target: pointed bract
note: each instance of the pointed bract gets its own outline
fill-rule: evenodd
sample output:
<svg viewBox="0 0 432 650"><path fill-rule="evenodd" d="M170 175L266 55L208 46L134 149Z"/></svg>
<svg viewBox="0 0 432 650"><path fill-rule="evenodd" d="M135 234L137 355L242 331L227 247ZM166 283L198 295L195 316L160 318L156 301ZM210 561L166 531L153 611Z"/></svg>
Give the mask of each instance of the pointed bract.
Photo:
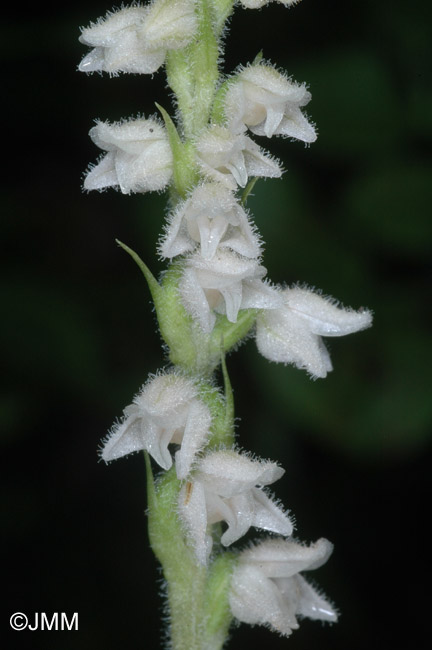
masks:
<svg viewBox="0 0 432 650"><path fill-rule="evenodd" d="M172 174L172 154L165 128L159 121L154 118L133 120L111 124L104 122L98 122L89 132L90 137L97 146L108 153L100 159L98 163L89 170L84 181L84 188L88 190L102 190L108 187L118 187L123 194L134 192L159 191L165 188L170 181Z"/></svg>
<svg viewBox="0 0 432 650"><path fill-rule="evenodd" d="M297 617L306 617L336 623L337 614L333 606L302 577L298 572L317 568L326 562L332 551L332 544L323 538L308 547L302 545L292 540L275 539L265 541L242 552L232 577L230 599L230 605L233 615L240 621L251 624L269 625L272 629L285 636L289 636L293 630L298 628Z"/></svg>
<svg viewBox="0 0 432 650"><path fill-rule="evenodd" d="M304 369L313 377L324 378L332 368L329 355L320 336L341 336L362 330L370 326L372 322L372 315L370 311L363 309L356 311L339 307L332 299L326 298L310 290L295 287L290 289L279 290L284 305L278 309L261 312L257 318L256 343L261 354L271 361L295 364L299 369Z"/></svg>
<svg viewBox="0 0 432 650"><path fill-rule="evenodd" d="M114 426L101 451L101 458L108 462L137 451L146 450L165 471L171 467L172 459L167 445L174 443L181 445L175 456L177 477L181 479L186 478L198 453L206 443L210 431L211 417L209 409L198 397L198 392L194 383L185 377L172 372L155 376L134 399L132 404L125 409L122 421Z"/></svg>

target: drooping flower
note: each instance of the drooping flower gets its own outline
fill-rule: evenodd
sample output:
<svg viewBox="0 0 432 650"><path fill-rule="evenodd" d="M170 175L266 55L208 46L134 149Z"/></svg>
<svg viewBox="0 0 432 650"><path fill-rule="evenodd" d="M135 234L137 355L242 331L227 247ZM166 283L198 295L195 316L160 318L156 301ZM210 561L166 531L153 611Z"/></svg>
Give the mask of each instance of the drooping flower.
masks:
<svg viewBox="0 0 432 650"><path fill-rule="evenodd" d="M189 482L185 483L179 494L179 512L200 564L206 564L212 548L212 539L207 526L224 520L228 526L221 538L222 545L230 545L244 535L251 526L289 536L294 528L288 516L261 488L276 481L284 474L284 470L275 463L261 460L253 460L245 455L232 450L223 450L209 453L200 460L195 473Z"/></svg>
<svg viewBox="0 0 432 650"><path fill-rule="evenodd" d="M249 177L265 177L278 178L283 174L278 162L268 154L263 152L257 144L243 133L234 134L229 129L214 124L206 130L200 137L196 145L198 162L204 175L211 179L225 184L229 189L234 190L239 186L245 188Z"/></svg>
<svg viewBox="0 0 432 650"><path fill-rule="evenodd" d="M293 630L299 627L296 617L302 617L331 622L337 622L337 614L333 606L300 575L302 571L316 569L326 562L332 551L332 544L325 539L321 539L308 547L291 540L270 539L242 552L232 577L230 599L231 612L239 621L251 624L267 625L284 636L289 636Z"/></svg>
<svg viewBox="0 0 432 650"><path fill-rule="evenodd" d="M201 256L207 260L212 259L218 249L227 248L246 257L254 258L258 257L261 251L259 239L249 221L246 213L232 192L220 183L206 182L197 186L188 199L179 204L172 216L166 229L165 235L159 246L159 252L164 257L171 258L194 250L199 242Z"/></svg>
<svg viewBox="0 0 432 650"><path fill-rule="evenodd" d="M165 127L155 118L133 120L111 124L107 122L98 122L89 132L90 137L97 146L107 152L88 172L84 182L84 188L88 190L100 190L110 187L119 187L122 193L156 191L164 189L171 179L173 158Z"/></svg>
<svg viewBox="0 0 432 650"><path fill-rule="evenodd" d="M311 99L311 95L304 84L296 84L283 75L270 65L263 63L249 65L242 69L234 81L230 85L225 96L225 112L229 129L234 132L241 132L246 125L254 134L270 137L274 135L288 136L309 143L314 142L317 136L314 128L308 121L301 110Z"/></svg>
<svg viewBox="0 0 432 650"><path fill-rule="evenodd" d="M211 417L208 407L199 399L196 385L189 379L173 372L157 375L135 396L132 404L125 409L123 419L115 425L105 442L101 452L102 459L108 462L137 451L146 450L163 469L168 470L172 465L172 457L167 447L171 442L181 445L175 456L177 478L184 479L190 471L197 454L206 443L210 431Z"/></svg>
<svg viewBox="0 0 432 650"><path fill-rule="evenodd" d="M196 19L194 11L194 0L155 0L151 5L143 6L135 5L125 7L114 13L108 13L106 17L82 30L80 41L94 48L81 61L79 70L86 72L102 71L114 74L119 72L152 74L164 63L168 49L180 49L190 42L196 30Z"/></svg>
<svg viewBox="0 0 432 650"><path fill-rule="evenodd" d="M213 328L216 318L216 313L225 314L230 322L236 322L239 310L252 308L261 309L274 309L282 304L279 292L261 280L266 275L266 269L255 259L243 258L227 250L218 250L211 260L206 260L198 253L193 254L185 260L185 266L179 286L180 295L187 310L199 323L205 332L210 332Z"/></svg>
<svg viewBox="0 0 432 650"><path fill-rule="evenodd" d="M330 357L321 337L326 336L331 337L342 336L362 330L370 326L372 321L372 313L368 310L362 309L356 311L339 307L335 301L324 297L313 291L295 286L289 289L278 290L284 304L277 309L260 312L257 318L256 342L259 350L263 356L272 361L295 364L299 369L305 369L313 377L324 378L332 368Z"/></svg>

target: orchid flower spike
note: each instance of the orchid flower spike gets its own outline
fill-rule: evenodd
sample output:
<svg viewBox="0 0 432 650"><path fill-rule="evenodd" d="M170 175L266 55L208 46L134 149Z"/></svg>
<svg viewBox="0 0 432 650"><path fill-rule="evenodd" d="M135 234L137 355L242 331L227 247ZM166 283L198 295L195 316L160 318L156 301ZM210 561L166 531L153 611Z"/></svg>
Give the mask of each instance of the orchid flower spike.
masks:
<svg viewBox="0 0 432 650"><path fill-rule="evenodd" d="M114 74L119 72L153 74L164 63L167 51L183 48L191 41L196 30L196 19L194 11L194 0L156 0L148 6L133 5L112 13L83 29L79 41L94 48L84 57L79 66L79 71L90 72L99 71Z"/></svg>
<svg viewBox="0 0 432 650"><path fill-rule="evenodd" d="M211 332L216 320L216 313L225 314L230 322L236 323L239 309L273 309L283 305L278 291L261 280L266 275L266 269L255 259L246 259L226 250L218 250L211 260L206 260L198 252L185 259L185 267L179 285L179 290L183 303L188 311L198 322L205 332Z"/></svg>
<svg viewBox="0 0 432 650"><path fill-rule="evenodd" d="M172 465L172 459L167 445L174 443L181 445L175 456L176 472L179 479L187 478L197 454L205 445L210 431L211 417L208 407L199 399L196 385L189 379L179 374L171 372L155 376L134 399L132 404L125 409L123 419L115 425L104 443L101 453L102 460L108 462L137 451L146 450L163 469L168 470Z"/></svg>
<svg viewBox="0 0 432 650"><path fill-rule="evenodd" d="M210 179L223 183L231 190L236 190L237 186L245 187L249 177L265 177L278 178L283 174L279 163L268 154L263 152L257 144L243 133L234 134L226 128L214 124L206 130L199 138L196 145L198 162L204 175Z"/></svg>
<svg viewBox="0 0 432 650"><path fill-rule="evenodd" d="M90 137L97 146L107 152L95 166L91 167L84 181L84 188L88 190L100 190L110 187L118 187L124 195L133 192L157 191L164 189L171 180L173 158L165 128L156 118L149 118L116 123L98 122L89 132Z"/></svg>
<svg viewBox="0 0 432 650"><path fill-rule="evenodd" d="M180 204L171 217L163 239L159 246L160 256L171 258L194 250L199 242L201 256L206 260L212 260L218 249L227 248L248 258L257 258L261 252L260 242L251 224L245 211L232 192L221 183L206 182L197 186L188 199Z"/></svg>
<svg viewBox="0 0 432 650"><path fill-rule="evenodd" d="M333 299L324 297L313 291L296 287L290 289L278 290L284 305L274 310L262 311L257 318L256 341L258 349L263 356L272 361L295 364L299 369L304 369L314 378L324 378L332 368L329 354L321 338L323 336L331 337L342 336L362 330L370 326L372 322L372 313L364 308L356 311L339 307Z"/></svg>
<svg viewBox="0 0 432 650"><path fill-rule="evenodd" d="M225 99L225 113L229 130L240 133L246 125L255 135L264 135L268 137L275 135L281 135L297 139L307 143L315 142L317 136L314 128L308 121L301 110L311 99L311 95L306 88L306 84L298 84L293 82L270 65L263 63L249 65L242 69L235 79L229 86Z"/></svg>
<svg viewBox="0 0 432 650"><path fill-rule="evenodd" d="M212 538L208 531L208 526L224 520L228 526L221 538L222 545L230 545L244 535L251 526L290 536L294 527L289 517L261 488L276 481L284 474L284 470L274 462L259 460L254 460L233 450L222 450L209 453L201 459L191 480L183 485L179 495L179 513L196 554L199 564L206 564L212 548Z"/></svg>
<svg viewBox="0 0 432 650"><path fill-rule="evenodd" d="M267 625L284 636L289 636L291 632L299 627L296 617L303 617L330 622L337 622L337 614L333 606L300 575L301 571L316 569L326 562L332 551L332 544L325 539L321 539L308 547L291 540L269 539L240 553L238 564L234 570L231 583L230 604L232 613L239 621L251 624Z"/></svg>

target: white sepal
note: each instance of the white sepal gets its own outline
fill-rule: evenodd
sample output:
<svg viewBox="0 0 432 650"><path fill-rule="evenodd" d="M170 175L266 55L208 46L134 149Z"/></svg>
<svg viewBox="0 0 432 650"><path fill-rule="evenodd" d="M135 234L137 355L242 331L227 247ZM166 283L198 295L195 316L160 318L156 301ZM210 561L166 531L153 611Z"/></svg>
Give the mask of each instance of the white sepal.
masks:
<svg viewBox="0 0 432 650"><path fill-rule="evenodd" d="M79 66L79 71L90 72L98 71L116 74L120 72L150 74L154 73L165 61L167 50L182 48L190 42L196 30L196 22L193 0L156 0L149 6L133 5L112 13L83 29L79 41L94 48L84 57Z"/></svg>
<svg viewBox="0 0 432 650"><path fill-rule="evenodd" d="M268 625L284 636L289 636L293 630L298 628L297 616L306 617L336 623L337 614L332 605L308 583L298 572L315 569L326 562L332 551L332 544L323 538L308 547L291 540L274 539L265 541L242 552L232 577L230 599L230 605L233 615L240 621L252 624Z"/></svg>
<svg viewBox="0 0 432 650"><path fill-rule="evenodd" d="M144 40L147 48L181 49L190 43L196 31L197 25L194 0L155 0L151 5L140 32Z"/></svg>
<svg viewBox="0 0 432 650"><path fill-rule="evenodd" d="M243 133L235 134L223 126L212 125L200 137L196 145L198 162L204 175L211 179L225 184L229 189L234 190L239 186L245 188L249 177L268 177L277 178L282 175L282 170L277 161L268 154L263 152L257 144Z"/></svg>
<svg viewBox="0 0 432 650"><path fill-rule="evenodd" d="M284 305L277 309L261 312L257 318L256 342L259 350L268 360L285 363L292 363L301 369L305 369L312 377L324 378L328 372L333 370L329 355L320 336L341 336L362 330L370 326L372 322L372 315L370 311L363 309L356 311L339 307L332 299L326 298L310 290L294 287L290 289L279 290Z"/></svg>
<svg viewBox="0 0 432 650"><path fill-rule="evenodd" d="M212 259L218 249L228 248L246 257L255 258L259 256L261 251L260 242L249 221L246 213L232 192L221 183L208 182L198 185L188 199L180 203L178 207L172 215L166 228L165 235L159 246L159 252L164 257L172 258L178 255L193 251L199 242L201 256L206 260Z"/></svg>
<svg viewBox="0 0 432 650"><path fill-rule="evenodd" d="M267 270L254 259L247 259L225 250L218 250L211 260L205 260L199 253L195 253L185 260L185 267L179 285L179 289L182 300L187 310L199 323L205 332L210 332L213 328L216 318L216 313L225 314L230 322L236 322L239 310L248 308L267 309L276 308L282 304L279 294L275 289L262 281Z"/></svg>
<svg viewBox="0 0 432 650"><path fill-rule="evenodd" d="M229 129L234 132L241 132L246 125L254 134L270 137L274 135L280 135L290 137L310 143L316 140L316 133L314 128L308 121L300 109L311 100L311 95L304 84L297 84L286 77L270 65L263 63L250 65L242 69L228 89L225 100L225 112Z"/></svg>
<svg viewBox="0 0 432 650"><path fill-rule="evenodd" d="M268 461L253 460L244 455L232 450L222 450L209 453L200 460L194 475L182 488L179 495L179 512L200 564L206 564L212 547L212 540L208 530L210 524L225 521L228 527L221 537L222 544L228 546L244 535L251 526L290 536L293 529L292 522L284 511L262 490L262 486L272 483L280 478L285 471L276 464Z"/></svg>
<svg viewBox="0 0 432 650"><path fill-rule="evenodd" d="M108 462L137 451L146 450L163 469L168 470L172 465L172 457L167 447L171 442L181 445L175 456L177 477L181 479L186 478L198 453L206 443L210 431L211 417L208 407L198 398L196 385L191 380L172 372L159 375L153 378L134 399L132 404L125 409L123 419L115 425L105 442L101 452L102 459Z"/></svg>
<svg viewBox="0 0 432 650"><path fill-rule="evenodd" d="M157 191L164 189L170 181L172 174L172 166L173 158L165 127L155 118L133 120L111 124L104 122L98 122L89 132L90 137L97 146L107 152L95 166L91 167L84 181L84 188L88 190L100 190L110 187L118 187L124 195L133 192Z"/></svg>

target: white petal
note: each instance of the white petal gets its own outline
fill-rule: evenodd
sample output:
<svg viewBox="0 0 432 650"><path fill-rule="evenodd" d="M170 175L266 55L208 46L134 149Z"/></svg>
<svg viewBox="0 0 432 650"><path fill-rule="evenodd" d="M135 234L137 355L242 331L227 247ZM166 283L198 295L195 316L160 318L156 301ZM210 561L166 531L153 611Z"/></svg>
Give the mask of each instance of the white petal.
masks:
<svg viewBox="0 0 432 650"><path fill-rule="evenodd" d="M95 166L91 167L84 180L84 189L89 190L101 190L110 187L115 187L119 184L115 167L115 155L110 152L101 159Z"/></svg>
<svg viewBox="0 0 432 650"><path fill-rule="evenodd" d="M262 489L254 488L252 492L254 499L254 515L252 525L257 528L270 531L281 535L288 536L292 534L293 530L292 522L284 511L276 505L273 501Z"/></svg>
<svg viewBox="0 0 432 650"><path fill-rule="evenodd" d="M341 336L356 332L366 328L370 326L372 322L372 315L370 311L366 310L355 311L350 309L344 309L336 306L332 300L325 298L318 294L308 290L296 288L286 290L282 293L288 308L307 321L311 332L318 335L325 336Z"/></svg>
<svg viewBox="0 0 432 650"><path fill-rule="evenodd" d="M283 476L284 470L274 462L259 460L253 460L244 454L231 450L222 450L209 453L199 462L198 469L200 479L208 489L224 497L230 497L249 490L255 486L263 486L271 484Z"/></svg>
<svg viewBox="0 0 432 650"><path fill-rule="evenodd" d="M191 401L187 413L187 418L182 437L181 446L180 450L176 452L175 458L176 460L176 471L178 479L184 479L189 473L196 456L206 443L209 433L211 422L211 417L209 409L204 403L197 399Z"/></svg>
<svg viewBox="0 0 432 650"><path fill-rule="evenodd" d="M113 429L105 441L101 453L101 457L106 463L117 459L121 457L144 449L141 435L141 431L139 419L135 416L125 418L121 423L114 426Z"/></svg>
<svg viewBox="0 0 432 650"><path fill-rule="evenodd" d="M331 622L336 622L338 618L337 613L332 605L321 595L300 575L295 577L299 594L298 606L297 611L299 615L316 620L321 620Z"/></svg>
<svg viewBox="0 0 432 650"><path fill-rule="evenodd" d="M302 571L315 569L323 565L331 555L334 546L327 540L323 538L307 547L293 540L279 539L269 539L242 552L240 559L241 563L260 568L267 577L282 578L288 578Z"/></svg>
<svg viewBox="0 0 432 650"><path fill-rule="evenodd" d="M186 46L192 39L196 30L196 19L193 0L177 0L174 2L171 0L155 0L150 6L147 17L144 22L140 33L145 41L146 47L162 47L168 49L178 49Z"/></svg>
<svg viewBox="0 0 432 650"><path fill-rule="evenodd" d="M312 334L305 324L303 319L293 312L284 308L271 310L261 312L257 317L256 341L259 352L266 358L272 361L284 363L292 363L301 369L305 369L314 377L324 378L331 367L329 356L322 342L317 335Z"/></svg>
<svg viewBox="0 0 432 650"><path fill-rule="evenodd" d="M242 565L235 568L233 573L229 601L233 616L240 621L251 624L270 625L285 636L289 636L292 630L298 627L294 612L288 608L277 586L270 580L266 578L258 568L252 566Z"/></svg>

